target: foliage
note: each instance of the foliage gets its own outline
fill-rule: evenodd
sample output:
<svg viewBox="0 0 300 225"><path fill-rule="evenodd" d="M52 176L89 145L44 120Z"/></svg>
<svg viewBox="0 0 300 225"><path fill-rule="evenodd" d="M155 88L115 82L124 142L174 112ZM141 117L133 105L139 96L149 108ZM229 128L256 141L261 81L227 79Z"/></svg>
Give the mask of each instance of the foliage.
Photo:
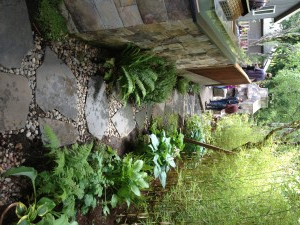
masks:
<svg viewBox="0 0 300 225"><path fill-rule="evenodd" d="M276 146L260 149L248 149L231 156L217 154L212 158L208 158L206 162L202 164L197 168L190 170L186 169L182 170L178 185L171 189L163 198L158 200L151 215L153 215L153 221L174 224L298 224L299 220L299 192L299 173L297 164L294 160L297 155L296 149L290 149L290 151L280 154L276 154Z"/></svg>
<svg viewBox="0 0 300 225"><path fill-rule="evenodd" d="M141 190L142 190L150 187L147 181L148 177L147 173L143 171L143 167L144 163L142 160L134 160L131 155L128 155L123 158L121 163L115 169L112 174L108 174L113 183L113 187L115 194L112 195L111 200L111 204L113 208L119 203L126 202L128 207L129 207L131 203L136 201L137 199L141 197Z"/></svg>
<svg viewBox="0 0 300 225"><path fill-rule="evenodd" d="M50 40L58 40L62 38L66 33L67 35L67 29L66 22L64 18L61 14L59 8L62 1L63 0L41 0L39 3L39 14L37 20L40 24L40 26L39 26L42 30L46 38Z"/></svg>
<svg viewBox="0 0 300 225"><path fill-rule="evenodd" d="M256 119L261 122L267 123L272 122L288 122L300 119L299 115L300 103L298 100L300 96L299 87L300 84L299 79L300 66L299 62L300 56L300 51L298 50L289 57L291 61L287 61L284 69L280 70L277 74L268 84L269 92L272 96L268 108L261 111L256 115Z"/></svg>
<svg viewBox="0 0 300 225"><path fill-rule="evenodd" d="M252 120L250 120L247 114L235 114L231 115L221 118L218 122L216 128L212 134L212 143L217 146L227 149L233 149L242 145L248 142L255 142L262 139L263 131L258 127L254 124Z"/></svg>
<svg viewBox="0 0 300 225"><path fill-rule="evenodd" d="M180 156L180 152L184 147L183 140L184 136L180 133L173 134L171 137L167 137L164 130L158 131L160 130L155 130L155 133L150 135L150 142L146 151L146 158L152 158L154 165L154 177L159 179L163 187L167 186L166 185L167 172L169 171L171 167L175 169L176 165L174 159Z"/></svg>
<svg viewBox="0 0 300 225"><path fill-rule="evenodd" d="M42 193L52 196L59 202L63 204L63 211L70 217L74 217L75 213L75 204L80 203L82 213L87 213L91 208L95 208L98 203L102 202L103 208L103 213L106 215L110 213L109 204L113 207L124 202L129 206L131 202L137 202L138 197L142 197L139 190L150 187L146 181L148 175L142 169L144 162L141 160L134 160L128 155L122 160L113 149L104 145L99 144L94 146L91 144L80 145L74 144L71 149L65 148L52 148L49 154L54 160L56 164L52 171L43 171L39 177L39 185L43 187ZM49 146L55 146L52 141L56 142L51 130L47 129L46 135L54 140L49 140Z"/></svg>
<svg viewBox="0 0 300 225"><path fill-rule="evenodd" d="M31 179L34 191L34 199L33 203L28 206L21 202L13 203L16 207L15 213L19 219L18 224L26 225L33 224L41 225L46 224L52 225L56 224L75 225L78 223L74 221L70 224L68 221L68 217L64 214L60 212L55 212L54 209L56 207L56 203L52 200L46 197L42 197L37 201L36 191L35 180L37 176L37 172L34 168L21 166L17 168L12 168L5 172L2 176L26 176ZM3 215L2 215L0 224L2 224Z"/></svg>
<svg viewBox="0 0 300 225"><path fill-rule="evenodd" d="M206 143L205 142L205 137L203 131L202 123L202 119L199 116L195 115L194 116L188 117L185 120L185 126L184 133L185 137L198 141ZM203 156L206 152L205 148L201 146L195 145L190 143L186 143L184 149L184 151L191 155L191 153L195 153L199 156Z"/></svg>
<svg viewBox="0 0 300 225"><path fill-rule="evenodd" d="M177 79L176 88L180 94L184 95L190 92L193 93L198 94L200 91L200 85L191 81L188 79L184 77L180 77Z"/></svg>
<svg viewBox="0 0 300 225"><path fill-rule="evenodd" d="M38 179L38 185L39 189L38 194L41 195L45 195L49 196L54 199L58 203L62 203L63 207L62 212L64 212L68 217L73 218L75 217L75 205L76 199L84 200L85 194L85 189L88 184L89 186L88 179L93 173L93 170L89 164L87 160L92 148L93 144L88 144L80 146L75 144L69 149L65 147L61 149L59 148L52 148L49 155L55 162L55 167L50 171L44 171L39 174Z"/></svg>
<svg viewBox="0 0 300 225"><path fill-rule="evenodd" d="M175 67L164 59L148 52L142 52L139 48L132 45L127 45L127 46L116 59L108 59L104 65L107 70L105 74L104 79L115 87L120 89L124 104L126 104L128 100L133 100L138 105L144 102L162 102L171 94L176 82L176 78Z"/></svg>
<svg viewBox="0 0 300 225"><path fill-rule="evenodd" d="M181 77L177 80L176 88L180 94L184 94L183 95L188 93L189 89L189 82L190 82L187 78Z"/></svg>
<svg viewBox="0 0 300 225"><path fill-rule="evenodd" d="M151 125L150 130L155 133L158 132L163 129L165 130L167 136L171 136L175 134L176 136L179 125L178 122L179 118L178 114L173 113L171 114L160 116L152 117Z"/></svg>

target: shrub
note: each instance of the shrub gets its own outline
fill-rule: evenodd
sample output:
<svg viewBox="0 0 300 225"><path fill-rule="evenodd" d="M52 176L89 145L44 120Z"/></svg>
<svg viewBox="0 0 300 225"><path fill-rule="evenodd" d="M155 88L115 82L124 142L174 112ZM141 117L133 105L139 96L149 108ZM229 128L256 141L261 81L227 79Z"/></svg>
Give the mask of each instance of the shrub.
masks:
<svg viewBox="0 0 300 225"><path fill-rule="evenodd" d="M107 174L113 182L113 186L112 186L114 190L111 199L111 204L113 208L119 203L127 202L128 208L132 202L135 202L140 199L141 195L141 190L148 188L150 187L147 181L148 177L147 173L143 171L144 164L143 160L134 160L131 155L127 155L122 159L122 163L117 166L115 170L111 174Z"/></svg>
<svg viewBox="0 0 300 225"><path fill-rule="evenodd" d="M159 179L163 187L167 186L166 185L167 174L170 169L176 167L174 159L180 156L180 152L184 148L183 139L184 138L183 134L177 132L170 136L166 136L165 130L155 130L149 137L149 141L144 149L143 147L144 152L142 152L147 162L152 162L151 166L153 166L153 171L154 177Z"/></svg>
<svg viewBox="0 0 300 225"><path fill-rule="evenodd" d="M188 93L189 89L189 82L190 82L187 78L181 77L177 80L176 88L180 94L184 94L183 95Z"/></svg>
<svg viewBox="0 0 300 225"><path fill-rule="evenodd" d="M61 14L59 9L60 5L62 2L62 0L41 0L39 3L39 12L37 20L40 24L40 28L42 29L43 33L47 39L52 40L58 40L60 39L68 32L66 22L64 18Z"/></svg>
<svg viewBox="0 0 300 225"><path fill-rule="evenodd" d="M201 142L204 142L205 144L205 137L203 131L202 124L202 120L199 116L195 115L194 116L188 117L185 120L185 126L184 133L185 137ZM184 149L184 151L191 155L191 153L195 153L199 156L203 156L206 152L205 148L204 147L189 143L186 143Z"/></svg>

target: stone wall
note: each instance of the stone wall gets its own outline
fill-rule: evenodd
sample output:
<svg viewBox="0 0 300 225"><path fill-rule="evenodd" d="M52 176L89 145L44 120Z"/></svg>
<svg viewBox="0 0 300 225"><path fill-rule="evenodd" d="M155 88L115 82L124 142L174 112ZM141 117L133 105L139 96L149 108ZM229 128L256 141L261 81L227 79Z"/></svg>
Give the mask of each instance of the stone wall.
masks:
<svg viewBox="0 0 300 225"><path fill-rule="evenodd" d="M158 54L169 58L175 61L178 69L187 69L230 64L230 61L223 54L216 45L211 42L207 35L201 31L201 27L193 22L189 4L189 0L105 0L65 0L66 7L71 16L78 31L78 36L83 39L98 44L113 46L119 46L127 43L132 42L142 48L151 49Z"/></svg>

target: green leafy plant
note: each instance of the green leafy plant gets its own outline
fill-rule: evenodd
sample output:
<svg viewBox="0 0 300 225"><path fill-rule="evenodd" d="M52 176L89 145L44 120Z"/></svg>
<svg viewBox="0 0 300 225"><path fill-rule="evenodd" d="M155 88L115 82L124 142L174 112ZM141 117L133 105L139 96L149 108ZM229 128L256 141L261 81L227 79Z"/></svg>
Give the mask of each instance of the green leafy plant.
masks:
<svg viewBox="0 0 300 225"><path fill-rule="evenodd" d="M62 224L71 225L75 225L77 224L76 220L71 223L68 222L68 218L64 213L54 211L55 206L56 208L56 203L52 200L46 197L42 197L37 201L36 189L35 182L37 176L37 172L34 168L21 166L17 168L12 168L5 172L2 176L26 176L31 180L34 192L33 202L27 206L21 202L17 202L10 205L3 213L0 220L0 225L2 225L3 220L4 216L9 209L15 206L16 208L15 213L19 219L18 224L27 225L35 224L40 225L48 224L51 225Z"/></svg>
<svg viewBox="0 0 300 225"><path fill-rule="evenodd" d="M196 115L192 116L185 119L185 126L184 133L185 137L198 141L206 143L205 142L205 137L203 131L202 125L202 121L200 117ZM206 152L205 148L201 146L195 145L190 143L186 143L184 149L184 151L188 153L190 156L192 153L196 153L199 156L203 156Z"/></svg>
<svg viewBox="0 0 300 225"><path fill-rule="evenodd" d="M184 94L183 95L188 93L189 89L189 85L190 81L187 78L181 77L177 80L176 88L180 94Z"/></svg>
<svg viewBox="0 0 300 225"><path fill-rule="evenodd" d="M54 168L49 171L40 172L37 178L38 195L46 195L55 200L58 204L63 203L62 212L66 214L70 218L74 218L76 213L75 208L76 200L84 200L85 193L85 189L87 185L87 180L89 176L93 175L93 170L88 161L89 156L93 145L92 143L83 145L74 144L69 150L67 147L59 148L59 142L53 131L48 126L44 126L44 130L47 141L46 146L50 148L50 151L48 155L55 163Z"/></svg>
<svg viewBox="0 0 300 225"><path fill-rule="evenodd" d="M143 51L139 48L129 44L120 54L116 59L109 59L103 64L106 71L104 78L105 80L120 90L125 105L128 100L132 100L138 105L144 102L160 102L166 99L171 93L175 85L176 81L175 67L162 58L148 52Z"/></svg>
<svg viewBox="0 0 300 225"><path fill-rule="evenodd" d="M161 116L158 116L152 117L150 130L154 133L156 133L160 131L161 130L165 130L167 136L169 136L176 135L179 125L179 118L178 114L174 113L165 115Z"/></svg>
<svg viewBox="0 0 300 225"><path fill-rule="evenodd" d="M126 202L128 208L132 202L134 202L141 197L141 190L148 188L150 187L147 181L148 177L147 173L143 171L143 167L144 163L143 160L134 160L130 155L126 155L122 160L122 162L117 169L111 175L110 179L114 182L113 188L117 192L112 195L111 202L112 207L116 207L116 204Z"/></svg>
<svg viewBox="0 0 300 225"><path fill-rule="evenodd" d="M174 159L180 156L180 151L184 148L183 140L184 136L180 133L175 134L171 137L167 137L164 130L160 131L156 130L156 132L150 135L150 142L147 149L146 156L152 158L154 165L154 177L159 179L163 187L167 186L166 185L167 173L171 168L175 168L176 166Z"/></svg>
<svg viewBox="0 0 300 225"><path fill-rule="evenodd" d="M59 7L62 2L62 0L41 0L39 3L39 13L37 19L40 25L39 27L42 29L43 33L47 39L52 40L57 40L61 39L63 35L67 34L67 27L65 19L60 12L60 11Z"/></svg>

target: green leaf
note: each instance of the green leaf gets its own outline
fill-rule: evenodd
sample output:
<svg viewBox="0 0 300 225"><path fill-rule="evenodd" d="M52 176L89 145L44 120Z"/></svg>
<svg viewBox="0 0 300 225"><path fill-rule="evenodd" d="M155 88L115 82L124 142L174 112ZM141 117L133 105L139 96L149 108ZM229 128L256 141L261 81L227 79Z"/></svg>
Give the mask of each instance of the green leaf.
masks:
<svg viewBox="0 0 300 225"><path fill-rule="evenodd" d="M17 225L30 225L31 224L28 218L28 215L23 216L18 222Z"/></svg>
<svg viewBox="0 0 300 225"><path fill-rule="evenodd" d="M23 175L21 176L26 176L31 179L31 180L34 185L35 180L37 176L37 172L34 168L30 167L20 166L21 167L13 168L12 168L8 170L4 173L2 175L6 177L9 176L18 176Z"/></svg>
<svg viewBox="0 0 300 225"><path fill-rule="evenodd" d="M56 205L55 202L48 198L44 197L40 199L37 204L37 212L38 216L43 216L50 211L53 210Z"/></svg>
<svg viewBox="0 0 300 225"><path fill-rule="evenodd" d="M30 205L28 209L27 216L28 214L28 220L30 221L34 221L36 219L37 215L37 211L35 205Z"/></svg>
<svg viewBox="0 0 300 225"><path fill-rule="evenodd" d="M142 178L136 181L137 185L139 185L142 189L147 188L149 188L149 184L143 179Z"/></svg>
<svg viewBox="0 0 300 225"><path fill-rule="evenodd" d="M141 92L143 96L143 99L145 97L147 93L146 89L144 85L138 77L137 77L135 81Z"/></svg>
<svg viewBox="0 0 300 225"><path fill-rule="evenodd" d="M150 137L151 141L151 145L153 146L155 150L157 150L159 145L159 140L155 134L151 134Z"/></svg>
<svg viewBox="0 0 300 225"><path fill-rule="evenodd" d="M127 91L126 95L133 93L134 87L133 82L130 75L124 67L122 67L122 69L127 80L126 87Z"/></svg>
<svg viewBox="0 0 300 225"><path fill-rule="evenodd" d="M133 170L137 172L138 172L142 169L143 165L143 161L141 160L136 160L133 165Z"/></svg>
<svg viewBox="0 0 300 225"><path fill-rule="evenodd" d="M22 218L26 213L27 212L27 208L26 205L21 202L19 202L16 208L15 212L18 217L18 218Z"/></svg>
<svg viewBox="0 0 300 225"><path fill-rule="evenodd" d="M55 220L53 225L68 225L69 224L68 219L68 217L64 214L62 214L59 218Z"/></svg>
<svg viewBox="0 0 300 225"><path fill-rule="evenodd" d="M53 215L51 214L46 214L44 218L43 216L42 219L35 225L55 225L55 219Z"/></svg>
<svg viewBox="0 0 300 225"><path fill-rule="evenodd" d="M140 196L141 194L139 188L135 185L130 185L130 188L133 193L137 196Z"/></svg>
<svg viewBox="0 0 300 225"><path fill-rule="evenodd" d="M106 81L110 80L112 76L112 69L108 70L110 71L105 72L104 79Z"/></svg>
<svg viewBox="0 0 300 225"><path fill-rule="evenodd" d="M141 104L141 99L138 93L139 92L134 92L135 102L138 106Z"/></svg>
<svg viewBox="0 0 300 225"><path fill-rule="evenodd" d="M87 206L91 206L93 202L93 196L89 194L86 194L84 198L84 204Z"/></svg>
<svg viewBox="0 0 300 225"><path fill-rule="evenodd" d="M126 204L127 202L127 207L130 207L131 201L132 200L128 197L126 197L125 200Z"/></svg>
<svg viewBox="0 0 300 225"><path fill-rule="evenodd" d="M104 205L103 208L103 213L105 216L111 213L110 212L110 211L107 205Z"/></svg>
<svg viewBox="0 0 300 225"><path fill-rule="evenodd" d="M111 201L112 208L115 208L118 202L118 197L115 193L114 195L113 193Z"/></svg>
<svg viewBox="0 0 300 225"><path fill-rule="evenodd" d="M165 171L162 171L159 176L159 178L163 187L164 189L166 185L166 181L167 175Z"/></svg>
<svg viewBox="0 0 300 225"><path fill-rule="evenodd" d="M33 186L34 194L35 199L36 197L36 193L35 180L37 176L37 172L34 168L30 167L20 166L21 167L13 168L12 168L8 170L4 173L1 175L6 176L18 176L23 175L21 176L26 176L31 179L31 181Z"/></svg>
<svg viewBox="0 0 300 225"><path fill-rule="evenodd" d="M155 166L154 169L154 177L157 178L159 177L160 171L160 167L159 166Z"/></svg>

